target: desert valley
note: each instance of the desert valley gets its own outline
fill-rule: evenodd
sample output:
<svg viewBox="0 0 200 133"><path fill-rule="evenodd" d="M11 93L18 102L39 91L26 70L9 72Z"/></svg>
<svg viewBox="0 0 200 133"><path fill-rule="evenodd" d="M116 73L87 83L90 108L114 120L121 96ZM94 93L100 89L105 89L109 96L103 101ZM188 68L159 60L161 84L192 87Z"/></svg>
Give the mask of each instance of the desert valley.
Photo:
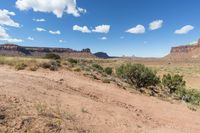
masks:
<svg viewBox="0 0 200 133"><path fill-rule="evenodd" d="M112 58L99 58L88 49L77 51L71 49L57 48L21 47L13 44L0 45L0 82L0 87L1 91L0 100L0 131L9 133L14 132L39 133L65 133L69 132L80 133L88 133L92 132L99 133L115 132L126 133L130 132L159 133L197 133L200 129L200 100L194 101L185 101L176 95L171 95L159 85L156 87L150 86L138 87L131 83L118 77L117 72L119 67L124 64L143 64L153 70L161 77L166 73L183 75L183 77L186 82L187 89L196 90L200 89L200 70L199 65L200 61L196 52L200 49L199 44L177 47L172 49L170 54L162 58L148 58L128 57L124 58L120 57ZM185 59L181 58L184 54Z"/></svg>
<svg viewBox="0 0 200 133"><path fill-rule="evenodd" d="M0 0L0 122L0 133L200 133L200 16L199 0Z"/></svg>

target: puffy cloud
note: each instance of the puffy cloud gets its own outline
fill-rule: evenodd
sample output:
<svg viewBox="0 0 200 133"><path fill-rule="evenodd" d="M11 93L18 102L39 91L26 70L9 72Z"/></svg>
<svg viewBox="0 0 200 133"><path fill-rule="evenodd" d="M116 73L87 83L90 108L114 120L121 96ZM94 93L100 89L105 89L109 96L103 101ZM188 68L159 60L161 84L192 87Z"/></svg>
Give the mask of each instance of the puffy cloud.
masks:
<svg viewBox="0 0 200 133"><path fill-rule="evenodd" d="M37 27L36 30L39 32L47 31L43 28Z"/></svg>
<svg viewBox="0 0 200 133"><path fill-rule="evenodd" d="M42 18L43 19L33 19L33 21L38 22L45 22L46 20Z"/></svg>
<svg viewBox="0 0 200 133"><path fill-rule="evenodd" d="M16 3L16 7L21 10L28 10L33 9L33 11L38 12L52 12L54 14L59 18L61 18L63 16L64 12L71 14L76 17L80 16L80 13L84 12L87 10L80 8L78 8L76 2L76 0L17 0Z"/></svg>
<svg viewBox="0 0 200 133"><path fill-rule="evenodd" d="M163 20L156 20L152 22L149 24L149 29L151 30L155 30L161 28L163 24Z"/></svg>
<svg viewBox="0 0 200 133"><path fill-rule="evenodd" d="M94 32L101 33L108 33L110 30L110 25L99 25L101 26L96 26L95 29L91 30Z"/></svg>
<svg viewBox="0 0 200 133"><path fill-rule="evenodd" d="M73 28L74 31L79 31L83 33L91 33L91 32L88 28L87 26L83 26L83 27L76 25L74 25Z"/></svg>
<svg viewBox="0 0 200 133"><path fill-rule="evenodd" d="M1 41L5 41L11 43L15 43L22 42L22 40L20 39L14 38L9 35L4 27L1 26L19 27L20 27L20 24L11 19L11 16L15 16L15 13L13 12L11 12L5 9L1 10L0 8L0 39Z"/></svg>
<svg viewBox="0 0 200 133"><path fill-rule="evenodd" d="M74 25L73 28L74 31L79 31L83 33L89 33L93 32L102 33L108 33L110 30L110 25L100 25L95 27L95 29L90 30L87 26L83 26L83 27L76 25Z"/></svg>
<svg viewBox="0 0 200 133"><path fill-rule="evenodd" d="M31 41L35 40L34 39L33 37L28 37L27 39Z"/></svg>
<svg viewBox="0 0 200 133"><path fill-rule="evenodd" d="M5 41L11 43L15 43L22 42L22 40L20 39L13 38L9 36L9 35L4 28L5 27L0 26L0 39L1 41Z"/></svg>
<svg viewBox="0 0 200 133"><path fill-rule="evenodd" d="M131 28L126 31L126 32L134 34L140 34L145 33L145 27L142 25L138 25L135 27Z"/></svg>
<svg viewBox="0 0 200 133"><path fill-rule="evenodd" d="M8 38L9 36L6 31L1 25L0 27L0 38Z"/></svg>
<svg viewBox="0 0 200 133"><path fill-rule="evenodd" d="M0 40L5 41L9 43L16 43L23 42L23 40L15 38L5 38L1 39L0 37Z"/></svg>
<svg viewBox="0 0 200 133"><path fill-rule="evenodd" d="M85 13L83 14L87 13L87 10L79 7L78 10L80 13Z"/></svg>
<svg viewBox="0 0 200 133"><path fill-rule="evenodd" d="M60 38L59 43L65 43L66 41L61 39Z"/></svg>
<svg viewBox="0 0 200 133"><path fill-rule="evenodd" d="M190 25L185 25L187 26L184 26L180 29L177 30L173 33L178 34L186 34L192 30L194 29L194 27Z"/></svg>
<svg viewBox="0 0 200 133"><path fill-rule="evenodd" d="M55 35L60 35L61 33L59 30L55 31L51 31L50 29L49 33Z"/></svg>
<svg viewBox="0 0 200 133"><path fill-rule="evenodd" d="M11 16L15 16L15 13L13 12L11 12L5 9L1 10L0 8L0 25L2 25L14 27L20 27L19 23L18 23L11 19Z"/></svg>
<svg viewBox="0 0 200 133"><path fill-rule="evenodd" d="M101 40L107 40L107 37L102 37Z"/></svg>

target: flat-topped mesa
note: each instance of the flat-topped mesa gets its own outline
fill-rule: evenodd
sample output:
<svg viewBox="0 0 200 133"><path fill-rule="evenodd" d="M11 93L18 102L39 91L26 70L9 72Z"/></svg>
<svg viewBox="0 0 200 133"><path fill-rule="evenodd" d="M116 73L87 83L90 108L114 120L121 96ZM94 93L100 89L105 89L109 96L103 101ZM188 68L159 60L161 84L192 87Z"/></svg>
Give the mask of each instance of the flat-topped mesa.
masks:
<svg viewBox="0 0 200 133"><path fill-rule="evenodd" d="M29 51L22 47L14 44L2 44L4 45L0 45L0 55L30 55Z"/></svg>
<svg viewBox="0 0 200 133"><path fill-rule="evenodd" d="M170 53L187 53L192 51L192 50L200 48L200 40L199 38L198 42L190 45L181 46L173 47L172 48Z"/></svg>
<svg viewBox="0 0 200 133"><path fill-rule="evenodd" d="M17 45L13 44L2 44L4 45L0 45L0 50L19 50L21 47Z"/></svg>
<svg viewBox="0 0 200 133"><path fill-rule="evenodd" d="M75 57L79 57L83 56L84 57L95 57L91 52L89 48L84 49L80 51L78 51L68 48L58 48L42 47L32 47L20 46L13 44L2 44L4 45L0 45L0 55L19 56L17 55L22 56L43 56L48 53L54 53L58 54L63 57L70 57L68 56Z"/></svg>
<svg viewBox="0 0 200 133"><path fill-rule="evenodd" d="M31 52L49 52L47 53L51 52L64 53L65 52L69 53L74 52L78 52L69 48L54 48L40 47L24 47L25 49Z"/></svg>
<svg viewBox="0 0 200 133"><path fill-rule="evenodd" d="M91 53L90 49L86 48L88 49L84 49L80 51L78 51L68 48L54 48L40 47L24 47L25 49L30 51L31 52L51 52L62 53L66 53L64 52L69 53L81 53L79 52L84 53Z"/></svg>

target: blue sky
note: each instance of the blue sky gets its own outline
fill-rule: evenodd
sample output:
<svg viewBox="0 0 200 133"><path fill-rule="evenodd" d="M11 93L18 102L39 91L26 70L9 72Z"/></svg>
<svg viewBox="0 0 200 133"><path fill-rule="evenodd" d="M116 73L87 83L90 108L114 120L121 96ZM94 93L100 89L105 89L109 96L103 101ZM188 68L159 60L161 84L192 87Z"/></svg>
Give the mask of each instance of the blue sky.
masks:
<svg viewBox="0 0 200 133"><path fill-rule="evenodd" d="M171 47L176 45L185 44L196 41L200 36L200 7L199 9L200 1L198 0L75 0L41 0L16 0L0 0L0 43L12 42L21 45L30 46L65 47L80 50L84 48L90 48L94 52L102 51L106 52L110 55L116 56L120 56L124 55L131 56L133 55L145 57L162 57L169 53Z"/></svg>

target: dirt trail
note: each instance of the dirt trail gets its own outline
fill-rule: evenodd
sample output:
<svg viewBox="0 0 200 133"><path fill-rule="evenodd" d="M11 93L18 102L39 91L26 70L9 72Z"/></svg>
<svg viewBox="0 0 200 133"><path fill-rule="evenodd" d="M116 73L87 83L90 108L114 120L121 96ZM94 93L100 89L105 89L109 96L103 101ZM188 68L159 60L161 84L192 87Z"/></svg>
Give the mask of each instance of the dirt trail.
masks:
<svg viewBox="0 0 200 133"><path fill-rule="evenodd" d="M79 74L64 70L61 70L57 72L52 72L44 70L39 70L35 72L27 71L17 71L1 65L0 70L0 132L23 132L27 131L35 133L45 132L52 133L57 132L66 133L70 132L85 133L141 133L198 133L200 130L200 111L192 111L184 104L172 104L168 102L162 101L156 98L144 96L142 95L129 93L128 91L123 90L112 84L106 84L90 79Z"/></svg>

